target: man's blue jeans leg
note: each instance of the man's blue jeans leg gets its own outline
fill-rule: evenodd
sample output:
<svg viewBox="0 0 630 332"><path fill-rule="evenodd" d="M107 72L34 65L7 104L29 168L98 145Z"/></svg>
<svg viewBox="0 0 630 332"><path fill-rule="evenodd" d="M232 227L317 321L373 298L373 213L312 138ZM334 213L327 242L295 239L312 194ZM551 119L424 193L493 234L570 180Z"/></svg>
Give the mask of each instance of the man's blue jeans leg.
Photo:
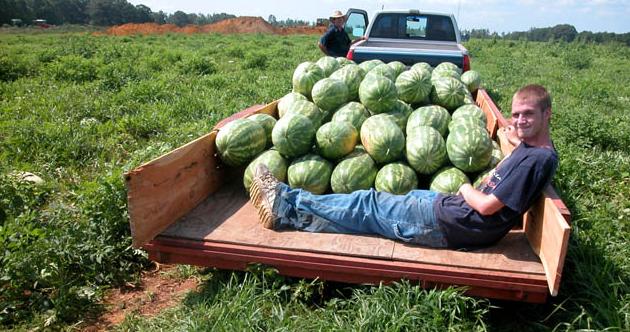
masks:
<svg viewBox="0 0 630 332"><path fill-rule="evenodd" d="M378 192L373 189L356 191L349 194L314 195L307 191L300 189L292 189L285 184L280 184L279 192L274 204L274 210L280 218L280 228L289 227L305 231L352 234L378 234L387 238L432 247L442 248L447 246L445 237L438 225L433 209L433 203L437 193L425 190L415 190L405 195L394 195L382 192Z"/></svg>

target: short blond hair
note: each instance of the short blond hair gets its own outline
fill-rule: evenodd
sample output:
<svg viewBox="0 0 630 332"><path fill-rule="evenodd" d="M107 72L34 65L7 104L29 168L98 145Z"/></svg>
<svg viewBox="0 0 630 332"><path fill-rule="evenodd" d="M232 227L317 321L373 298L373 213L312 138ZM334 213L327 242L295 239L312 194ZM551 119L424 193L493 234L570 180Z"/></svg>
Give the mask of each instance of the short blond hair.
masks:
<svg viewBox="0 0 630 332"><path fill-rule="evenodd" d="M536 84L529 84L519 89L514 95L514 99L525 100L533 102L541 111L544 111L551 108L552 104L551 97L546 89L542 85Z"/></svg>

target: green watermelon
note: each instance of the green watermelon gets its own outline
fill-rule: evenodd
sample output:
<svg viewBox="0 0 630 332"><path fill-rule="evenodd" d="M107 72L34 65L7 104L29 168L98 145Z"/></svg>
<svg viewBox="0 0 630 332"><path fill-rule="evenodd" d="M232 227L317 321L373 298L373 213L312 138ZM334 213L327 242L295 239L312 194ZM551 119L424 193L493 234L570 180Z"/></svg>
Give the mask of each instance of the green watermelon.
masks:
<svg viewBox="0 0 630 332"><path fill-rule="evenodd" d="M396 123L401 129L404 134L407 122L409 117L413 110L408 104L400 100L399 99L391 111L381 114L386 114L391 115Z"/></svg>
<svg viewBox="0 0 630 332"><path fill-rule="evenodd" d="M243 183L246 190L248 192L251 185L255 169L258 164L264 164L279 181L284 182L286 181L287 174L287 170L288 162L278 151L271 149L264 152L257 157L249 164L245 170L243 179Z"/></svg>
<svg viewBox="0 0 630 332"><path fill-rule="evenodd" d="M442 169L435 173L431 180L430 185L430 190L433 191L444 194L456 194L461 186L465 183L470 183L470 181L464 172L455 167L449 166Z"/></svg>
<svg viewBox="0 0 630 332"><path fill-rule="evenodd" d="M487 122L486 114L477 105L473 104L464 104L455 110L452 114L452 119L453 121L460 117L473 117L479 119L485 126Z"/></svg>
<svg viewBox="0 0 630 332"><path fill-rule="evenodd" d="M340 67L339 63L334 57L328 56L322 56L316 63L322 70L324 74L324 77L327 77L335 71Z"/></svg>
<svg viewBox="0 0 630 332"><path fill-rule="evenodd" d="M405 153L408 161L415 171L421 174L428 175L432 174L442 167L448 160L446 146L444 139L438 131L432 127L428 126L420 126L415 128L411 135L407 136L406 147Z"/></svg>
<svg viewBox="0 0 630 332"><path fill-rule="evenodd" d="M326 123L319 128L316 133L316 142L320 155L331 160L336 160L352 152L358 141L358 132L350 122L330 122Z"/></svg>
<svg viewBox="0 0 630 332"><path fill-rule="evenodd" d="M379 170L376 176L374 186L377 191L386 192L398 195L404 195L412 190L417 189L418 179L416 174L413 169L404 163L400 162L391 163L384 166Z"/></svg>
<svg viewBox="0 0 630 332"><path fill-rule="evenodd" d="M315 83L325 77L323 70L316 64L311 62L303 62L296 68L293 74L292 79L293 92L297 92L309 98L311 97L311 92Z"/></svg>
<svg viewBox="0 0 630 332"><path fill-rule="evenodd" d="M499 144L496 141L492 140L493 150L492 148L491 158L488 167L490 168L494 168L504 157L504 155L501 149Z"/></svg>
<svg viewBox="0 0 630 332"><path fill-rule="evenodd" d="M293 188L302 188L314 194L322 194L327 191L333 169L333 165L327 160L315 154L308 154L293 160L288 168L287 174L289 186Z"/></svg>
<svg viewBox="0 0 630 332"><path fill-rule="evenodd" d="M486 169L490 161L492 152L492 145L490 137L485 129L470 127L461 127L461 130L455 130L450 132L446 140L447 154L452 164L465 172L476 172Z"/></svg>
<svg viewBox="0 0 630 332"><path fill-rule="evenodd" d="M394 71L395 76L396 78L403 72L407 69L405 64L399 61L393 61L386 64L391 67Z"/></svg>
<svg viewBox="0 0 630 332"><path fill-rule="evenodd" d="M431 81L434 82L439 79L445 77L456 79L457 81L461 81L460 75L457 71L442 69L444 70L437 71L439 70L434 70L431 74Z"/></svg>
<svg viewBox="0 0 630 332"><path fill-rule="evenodd" d="M431 75L429 71L419 67L418 69L405 71L398 76L395 82L399 98L404 101L411 104L415 104L423 102L428 99L432 88L431 79L430 81Z"/></svg>
<svg viewBox="0 0 630 332"><path fill-rule="evenodd" d="M273 116L267 114L261 113L257 113L259 114L254 114L248 117L250 119L255 121L261 125L265 131L267 139L267 145L271 145L272 144L271 135L272 130L275 125L277 121Z"/></svg>
<svg viewBox="0 0 630 332"><path fill-rule="evenodd" d="M285 157L291 158L303 155L307 153L311 149L316 131L311 120L305 116L297 113L295 114L288 114L279 120L277 122L272 132L272 141L276 149Z"/></svg>
<svg viewBox="0 0 630 332"><path fill-rule="evenodd" d="M406 132L408 136L419 126L430 126L437 130L443 137L446 137L448 130L448 126L451 120L451 116L445 108L437 105L430 106L425 106L417 109L411 113L407 121Z"/></svg>
<svg viewBox="0 0 630 332"><path fill-rule="evenodd" d="M374 161L367 153L354 152L337 164L332 173L331 178L331 187L333 192L338 193L350 193L357 190L365 190L372 187L378 170Z"/></svg>
<svg viewBox="0 0 630 332"><path fill-rule="evenodd" d="M394 83L389 79L383 76L375 74L376 75L367 75L361 83L359 87L359 98L362 104L370 111L377 114L392 110L398 99L396 87Z"/></svg>
<svg viewBox="0 0 630 332"><path fill-rule="evenodd" d="M267 144L267 140L265 130L258 122L248 118L241 118L230 122L220 128L215 141L219 156L224 163L231 166L241 166L247 164L257 155L264 150Z"/></svg>
<svg viewBox="0 0 630 332"><path fill-rule="evenodd" d="M458 66L453 63L449 62L443 62L439 64L434 68L434 71L454 71L461 75L462 71Z"/></svg>
<svg viewBox="0 0 630 332"><path fill-rule="evenodd" d="M392 67L386 64L379 64L366 73L366 76L371 75L380 75L385 77L389 79L393 82L395 82L396 78L396 73Z"/></svg>
<svg viewBox="0 0 630 332"><path fill-rule="evenodd" d="M383 61L376 59L371 60L365 61L359 64L359 66L366 74L370 71L375 67L384 63Z"/></svg>
<svg viewBox="0 0 630 332"><path fill-rule="evenodd" d="M382 164L398 160L402 158L403 153L405 146L405 138L403 132L390 116L386 114L379 114L369 118L363 123L360 134L362 144L368 153L377 163Z"/></svg>
<svg viewBox="0 0 630 332"><path fill-rule="evenodd" d="M314 103L307 100L297 100L290 105L284 116L291 114L300 114L306 116L312 122L314 127L316 128L320 126L322 121L323 121L324 115L322 112Z"/></svg>
<svg viewBox="0 0 630 332"><path fill-rule="evenodd" d="M465 103L465 98L469 93L464 85L456 79L449 77L440 77L433 81L433 88L431 94L431 99L433 103L441 106L450 111L453 111Z"/></svg>
<svg viewBox="0 0 630 332"><path fill-rule="evenodd" d="M340 80L332 78L324 78L316 83L313 87L312 92L312 98L314 103L324 112L331 112L348 101L348 89L345 83Z"/></svg>
<svg viewBox="0 0 630 332"><path fill-rule="evenodd" d="M451 122L450 122L448 127L449 131L455 131L459 128L465 129L470 127L475 128L486 130L486 126L484 122L482 122L479 118L473 117L460 117L462 116L456 118L452 118Z"/></svg>
<svg viewBox="0 0 630 332"><path fill-rule="evenodd" d="M415 64L411 66L410 70L414 70L423 69L429 72L430 73L432 72L433 68L432 66L425 62L418 62L420 63L415 63Z"/></svg>
<svg viewBox="0 0 630 332"><path fill-rule="evenodd" d="M479 189L479 188L484 181L485 178L490 175L493 170L492 168L491 168L479 173L475 179L475 180L472 185L474 188Z"/></svg>
<svg viewBox="0 0 630 332"><path fill-rule="evenodd" d="M469 70L461 75L461 80L466 86L468 90L472 93L473 93L478 90L481 85L481 78L480 74L476 71L472 70Z"/></svg>
<svg viewBox="0 0 630 332"><path fill-rule="evenodd" d="M360 84L363 79L365 75L363 71L359 66L354 64L350 64L343 67L339 69L329 76L331 78L338 79L344 82L348 89L348 100L353 101L358 100L358 93Z"/></svg>
<svg viewBox="0 0 630 332"><path fill-rule="evenodd" d="M356 65L356 63L355 62L344 57L336 57L335 59L339 64L339 66L340 68L345 66L348 65L353 64L351 65Z"/></svg>
<svg viewBox="0 0 630 332"><path fill-rule="evenodd" d="M280 98L280 99L277 105L278 113L278 117L282 117L288 110L294 102L300 100L304 101L308 101L308 99L303 95L299 93L295 92L291 92Z"/></svg>
<svg viewBox="0 0 630 332"><path fill-rule="evenodd" d="M341 107L334 113L332 117L332 121L335 122L347 121L351 123L355 128L359 132L363 123L370 115L368 111L361 103L355 102L349 102Z"/></svg>

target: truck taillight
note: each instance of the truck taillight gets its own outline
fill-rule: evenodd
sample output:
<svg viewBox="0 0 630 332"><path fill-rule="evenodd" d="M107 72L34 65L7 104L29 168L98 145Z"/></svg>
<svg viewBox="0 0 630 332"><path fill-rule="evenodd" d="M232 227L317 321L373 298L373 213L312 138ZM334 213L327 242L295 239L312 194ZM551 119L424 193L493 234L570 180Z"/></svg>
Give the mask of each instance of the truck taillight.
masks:
<svg viewBox="0 0 630 332"><path fill-rule="evenodd" d="M350 60L353 60L354 51L353 49L349 49L348 54L347 52L346 58Z"/></svg>
<svg viewBox="0 0 630 332"><path fill-rule="evenodd" d="M464 55L463 64L463 72L465 72L471 69L470 60L470 58L468 54L466 54Z"/></svg>

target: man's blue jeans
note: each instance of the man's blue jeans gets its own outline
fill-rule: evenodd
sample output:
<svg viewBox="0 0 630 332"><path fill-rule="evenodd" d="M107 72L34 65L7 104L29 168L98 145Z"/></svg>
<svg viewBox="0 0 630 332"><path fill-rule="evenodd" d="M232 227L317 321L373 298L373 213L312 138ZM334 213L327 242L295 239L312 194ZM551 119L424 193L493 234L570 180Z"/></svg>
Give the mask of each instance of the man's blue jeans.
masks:
<svg viewBox="0 0 630 332"><path fill-rule="evenodd" d="M437 195L435 192L424 190L415 190L405 195L394 195L383 192L378 192L373 189L356 191L348 194L315 195L305 190L299 189L292 189L285 184L280 183L277 196L274 202L273 210L280 217L279 228L294 228L302 231L353 234L378 234L387 238L437 248L443 248L447 246L445 235L439 227L433 209L433 203Z"/></svg>

